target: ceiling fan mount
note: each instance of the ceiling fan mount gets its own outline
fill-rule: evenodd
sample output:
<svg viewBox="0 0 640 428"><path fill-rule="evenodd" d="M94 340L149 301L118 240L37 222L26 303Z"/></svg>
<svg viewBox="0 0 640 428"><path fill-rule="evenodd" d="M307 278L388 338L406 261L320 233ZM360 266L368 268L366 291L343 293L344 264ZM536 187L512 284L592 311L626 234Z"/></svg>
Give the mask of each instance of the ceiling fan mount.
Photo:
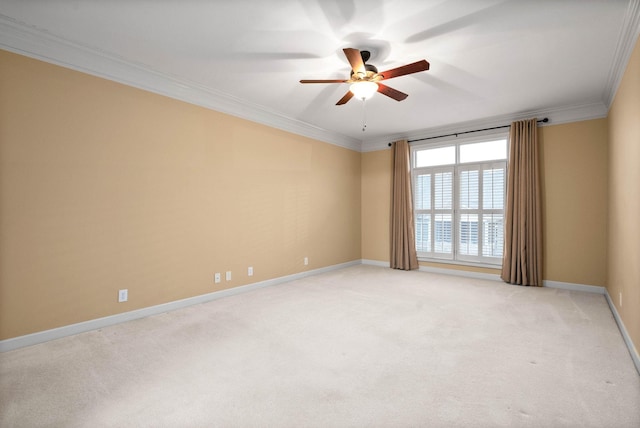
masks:
<svg viewBox="0 0 640 428"><path fill-rule="evenodd" d="M357 74L356 78L358 80L366 78L370 79L374 77L374 76L378 74L378 68L371 64L367 64L366 61L368 61L370 57L370 51L360 51L360 53L364 67L365 71L361 73L361 71L357 73L352 69L350 74L351 78L350 80L354 78L354 74Z"/></svg>
<svg viewBox="0 0 640 428"><path fill-rule="evenodd" d="M360 98L365 99L369 97L377 91L397 101L401 101L407 98L409 95L378 82L384 80L428 70L430 64L425 60L423 60L379 73L375 66L367 63L371 55L370 51L365 50L361 51L353 48L342 49L352 68L349 79L343 80L300 80L300 83L347 83L351 84L350 91L335 104L340 105L346 104L355 94ZM360 89L367 89L367 91L360 92Z"/></svg>

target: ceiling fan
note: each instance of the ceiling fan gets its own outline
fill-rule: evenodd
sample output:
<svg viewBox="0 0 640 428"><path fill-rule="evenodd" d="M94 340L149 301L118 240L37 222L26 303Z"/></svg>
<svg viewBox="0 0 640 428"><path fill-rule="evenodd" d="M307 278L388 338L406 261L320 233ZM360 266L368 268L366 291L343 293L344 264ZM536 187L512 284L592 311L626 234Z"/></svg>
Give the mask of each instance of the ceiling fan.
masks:
<svg viewBox="0 0 640 428"><path fill-rule="evenodd" d="M370 52L365 50L361 51L353 48L344 48L343 50L352 68L350 78L345 80L300 80L300 83L350 83L350 90L335 105L341 105L345 104L355 95L356 97L364 100L370 98L376 91L397 101L401 101L407 98L408 94L402 92L380 83L380 81L427 70L429 69L429 63L424 59L420 61L392 69L379 73L376 67L370 64L366 64L370 57Z"/></svg>

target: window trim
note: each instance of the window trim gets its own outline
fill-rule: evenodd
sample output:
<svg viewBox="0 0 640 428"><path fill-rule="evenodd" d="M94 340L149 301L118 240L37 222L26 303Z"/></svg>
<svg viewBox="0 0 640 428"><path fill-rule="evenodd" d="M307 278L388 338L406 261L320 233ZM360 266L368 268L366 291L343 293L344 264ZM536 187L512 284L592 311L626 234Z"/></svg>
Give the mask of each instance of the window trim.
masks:
<svg viewBox="0 0 640 428"><path fill-rule="evenodd" d="M411 144L411 163L412 197L414 201L414 222L418 213L414 192L416 178L422 171L453 170L452 219L452 254L441 253L442 257L438 256L433 250L427 253L418 250L418 261L489 268L495 269L502 267L502 257L493 259L498 259L495 264L490 261L491 257L462 255L458 253L458 239L461 214L465 214L460 208L460 193L459 176L461 171L472 169L479 166L481 172L487 165L504 167L505 172L504 201L504 206L502 210L494 210L498 213L506 209L506 182L508 174L509 144L509 135L508 131L495 132L461 138L450 137L432 142L415 144ZM492 160L460 163L460 145L488 142L496 140L506 140L506 156L504 160ZM416 167L417 158L416 153L421 150L439 148L447 146L455 146L455 163L451 164L421 167ZM480 206L476 211L480 214L494 211L490 209L485 209ZM478 234L479 246L482 241L482 235ZM433 206L429 211L433 213Z"/></svg>

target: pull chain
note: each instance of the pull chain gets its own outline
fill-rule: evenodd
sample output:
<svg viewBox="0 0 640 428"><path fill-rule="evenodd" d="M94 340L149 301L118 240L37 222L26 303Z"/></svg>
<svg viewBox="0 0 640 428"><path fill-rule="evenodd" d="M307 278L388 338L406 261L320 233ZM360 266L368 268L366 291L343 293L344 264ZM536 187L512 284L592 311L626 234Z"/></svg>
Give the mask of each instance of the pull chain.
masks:
<svg viewBox="0 0 640 428"><path fill-rule="evenodd" d="M362 131L365 132L366 130L367 125L366 122L366 107L365 109L366 98L363 98L362 100L363 112L362 127Z"/></svg>

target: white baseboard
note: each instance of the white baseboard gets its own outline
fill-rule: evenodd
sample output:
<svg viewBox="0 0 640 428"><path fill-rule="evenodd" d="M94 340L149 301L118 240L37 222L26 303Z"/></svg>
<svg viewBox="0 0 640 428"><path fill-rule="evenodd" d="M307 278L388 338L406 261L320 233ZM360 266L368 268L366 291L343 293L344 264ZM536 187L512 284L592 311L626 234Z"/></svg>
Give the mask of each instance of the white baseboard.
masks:
<svg viewBox="0 0 640 428"><path fill-rule="evenodd" d="M361 262L361 264L377 266L390 268L390 265L388 261L382 261L366 259L362 259Z"/></svg>
<svg viewBox="0 0 640 428"><path fill-rule="evenodd" d="M101 318L0 341L0 352L5 352L69 336L118 324L124 322L159 314L239 294L266 287L284 283L323 273L361 264L385 267L389 267L389 262L365 259L361 259L263 281L180 300ZM605 287L587 285L544 280L543 284L545 287L587 292L605 295L608 304L629 351L634 364L640 375L640 357ZM481 279L495 280L500 281L499 275L432 267L420 266L420 271Z"/></svg>
<svg viewBox="0 0 640 428"><path fill-rule="evenodd" d="M441 274L457 276L465 277L469 278L489 280L496 281L501 281L500 276L496 274L492 274L486 273L469 271L453 269L441 268L426 266L420 266L419 271Z"/></svg>
<svg viewBox="0 0 640 428"><path fill-rule="evenodd" d="M60 327L0 341L0 352L5 352L85 332L99 329L125 322L171 311L239 294L266 287L280 284L331 271L361 264L361 260L353 261L298 273L228 289L205 294L123 313Z"/></svg>
<svg viewBox="0 0 640 428"><path fill-rule="evenodd" d="M477 272L443 268L439 268L426 266L419 266L419 271L426 272L449 275L466 277L478 279L482 279L500 281L500 275ZM389 261L382 261L363 259L362 264L385 267L389 268Z"/></svg>
<svg viewBox="0 0 640 428"><path fill-rule="evenodd" d="M546 287L562 289L574 291L580 291L604 295L617 325L630 354L630 355L639 375L640 375L640 356L631 339L621 318L618 313L616 308L606 288L601 286L596 286L579 284L545 280L542 284Z"/></svg>
<svg viewBox="0 0 640 428"><path fill-rule="evenodd" d="M563 289L573 291L579 291L605 295L606 291L605 287L564 282L547 280L543 280L543 286L550 288Z"/></svg>
<svg viewBox="0 0 640 428"><path fill-rule="evenodd" d="M631 339L615 307L605 287L563 282L558 281L544 280L543 285L544 287L600 294L604 295L628 349L634 364L640 375L640 356ZM500 276L498 275L441 268L420 266L419 270L421 271L483 279L496 280L501 281ZM363 259L362 264L385 267L389 267L389 262Z"/></svg>
<svg viewBox="0 0 640 428"><path fill-rule="evenodd" d="M617 310L607 290L605 288L605 297L611 311L621 333L626 345L628 349L633 362L640 376L640 355L635 347Z"/></svg>

